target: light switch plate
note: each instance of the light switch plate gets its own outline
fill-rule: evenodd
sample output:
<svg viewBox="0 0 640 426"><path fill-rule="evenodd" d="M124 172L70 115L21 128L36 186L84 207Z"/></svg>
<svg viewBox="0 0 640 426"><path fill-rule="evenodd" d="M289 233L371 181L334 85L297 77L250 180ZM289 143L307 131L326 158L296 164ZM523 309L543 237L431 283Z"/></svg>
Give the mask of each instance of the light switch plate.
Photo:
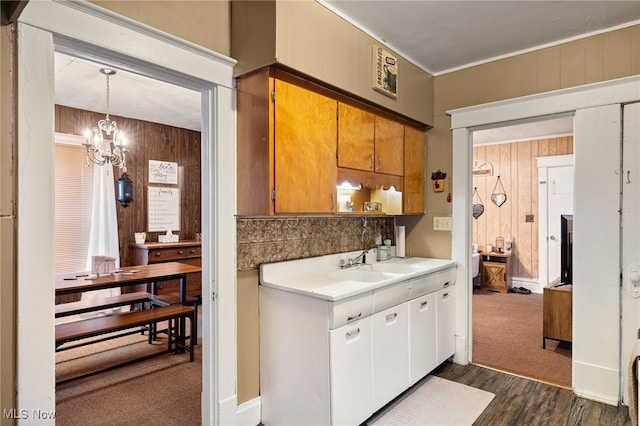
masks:
<svg viewBox="0 0 640 426"><path fill-rule="evenodd" d="M451 217L434 217L433 228L434 230L445 231L451 231Z"/></svg>

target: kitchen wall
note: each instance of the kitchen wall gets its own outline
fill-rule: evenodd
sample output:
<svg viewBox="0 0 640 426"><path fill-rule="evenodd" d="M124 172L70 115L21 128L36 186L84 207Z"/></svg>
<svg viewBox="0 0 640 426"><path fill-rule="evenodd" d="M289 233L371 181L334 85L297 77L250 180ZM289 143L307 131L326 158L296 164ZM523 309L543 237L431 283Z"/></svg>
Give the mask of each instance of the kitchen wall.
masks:
<svg viewBox="0 0 640 426"><path fill-rule="evenodd" d="M233 73L240 75L276 63L283 65L332 87L429 126L433 124L433 77L398 54L398 79L397 100L372 90L372 53L374 44L379 44L376 40L338 16L316 1L232 1L232 11L232 56L239 61Z"/></svg>
<svg viewBox="0 0 640 426"><path fill-rule="evenodd" d="M511 258L511 273L513 277L538 279L538 173L536 157L540 157L569 154L573 154L573 136L566 136L546 139L473 147L473 160L487 161L493 165L493 176L473 176L473 187L477 188L477 193L485 208L484 213L477 219L473 220L473 240L483 251L487 243L494 244L496 237L500 236L504 238L511 237L513 241L513 250ZM491 195L494 191L498 175L507 195L507 201L499 207L491 202ZM533 223L525 220L525 215L533 215Z"/></svg>
<svg viewBox="0 0 640 426"><path fill-rule="evenodd" d="M147 196L148 188L149 160L177 162L179 168L178 185L164 185L181 189L180 211L181 227L180 231L173 231L182 240L194 240L196 233L201 232L201 132L178 128L157 123L114 116L110 117L118 123L118 128L126 134L130 151L127 155L127 173L133 182L134 188L133 196L134 200L126 209L118 203L116 208L118 221L121 264L125 266L129 265L129 245L134 239L134 232L146 231L148 219ZM68 134L83 135L85 129L96 125L99 120L104 118L104 114L56 105L55 112L55 131ZM157 236L162 232L147 232L147 241L157 241ZM121 176L122 170L114 167L114 182Z"/></svg>
<svg viewBox="0 0 640 426"><path fill-rule="evenodd" d="M109 10L201 46L230 57L230 0L173 1L169 0L122 1L114 0L88 0L92 3Z"/></svg>
<svg viewBox="0 0 640 426"><path fill-rule="evenodd" d="M569 42L441 75L435 77L434 96L434 127L427 132L427 174L438 169L449 172L452 168L452 143L451 122L448 110L604 81L640 74L640 24L630 27ZM426 193L427 214L421 218L402 218L397 224L407 224L407 244L411 243L415 255L451 258L451 233L433 230L433 215L451 215L451 205L446 200L446 193L435 193L427 188ZM454 197L467 195L453 193Z"/></svg>

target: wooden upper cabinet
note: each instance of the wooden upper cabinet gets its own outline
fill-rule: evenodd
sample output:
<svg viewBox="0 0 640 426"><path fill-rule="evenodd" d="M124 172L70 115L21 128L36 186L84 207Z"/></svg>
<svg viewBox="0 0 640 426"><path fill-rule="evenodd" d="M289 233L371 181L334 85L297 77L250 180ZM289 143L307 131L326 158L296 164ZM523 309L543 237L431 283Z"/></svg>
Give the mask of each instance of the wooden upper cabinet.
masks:
<svg viewBox="0 0 640 426"><path fill-rule="evenodd" d="M275 213L331 213L336 211L336 187L337 181L336 148L337 121L336 117L337 101L284 81L275 80L274 120L275 162L274 168L275 176Z"/></svg>
<svg viewBox="0 0 640 426"><path fill-rule="evenodd" d="M406 214L424 214L425 182L425 134L421 129L405 126L404 151L404 181L403 204L403 212Z"/></svg>
<svg viewBox="0 0 640 426"><path fill-rule="evenodd" d="M380 116L375 116L375 172L401 176L403 176L404 160L404 132L405 126L399 122Z"/></svg>
<svg viewBox="0 0 640 426"><path fill-rule="evenodd" d="M338 166L342 167L368 171L374 171L374 153L375 115L371 113L355 107L339 102L338 105Z"/></svg>

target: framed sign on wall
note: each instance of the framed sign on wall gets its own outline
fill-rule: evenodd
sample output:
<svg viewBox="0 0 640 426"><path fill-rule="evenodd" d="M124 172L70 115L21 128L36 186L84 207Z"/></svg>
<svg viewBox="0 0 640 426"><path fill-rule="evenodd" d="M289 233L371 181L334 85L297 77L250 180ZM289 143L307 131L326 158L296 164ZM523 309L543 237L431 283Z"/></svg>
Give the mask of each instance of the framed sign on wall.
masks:
<svg viewBox="0 0 640 426"><path fill-rule="evenodd" d="M149 160L149 183L172 184L178 184L178 163L165 161Z"/></svg>
<svg viewBox="0 0 640 426"><path fill-rule="evenodd" d="M180 189L169 187L148 187L148 232L164 232L168 230L173 231L180 231Z"/></svg>
<svg viewBox="0 0 640 426"><path fill-rule="evenodd" d="M396 57L380 45L375 44L373 47L373 89L394 99L397 99L398 79L398 62Z"/></svg>

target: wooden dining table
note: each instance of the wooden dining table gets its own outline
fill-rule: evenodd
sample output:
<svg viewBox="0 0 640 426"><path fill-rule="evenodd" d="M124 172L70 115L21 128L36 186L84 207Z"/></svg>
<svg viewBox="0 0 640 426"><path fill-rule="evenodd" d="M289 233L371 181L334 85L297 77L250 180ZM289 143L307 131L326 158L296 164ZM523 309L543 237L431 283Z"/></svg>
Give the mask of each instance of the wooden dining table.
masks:
<svg viewBox="0 0 640 426"><path fill-rule="evenodd" d="M60 296L89 291L131 286L150 283L153 289L159 281L178 280L180 303L185 305L186 297L186 275L200 272L202 267L178 262L166 262L153 264L123 267L118 269L113 274L96 275L89 272L69 273L56 275L55 282L55 295Z"/></svg>

